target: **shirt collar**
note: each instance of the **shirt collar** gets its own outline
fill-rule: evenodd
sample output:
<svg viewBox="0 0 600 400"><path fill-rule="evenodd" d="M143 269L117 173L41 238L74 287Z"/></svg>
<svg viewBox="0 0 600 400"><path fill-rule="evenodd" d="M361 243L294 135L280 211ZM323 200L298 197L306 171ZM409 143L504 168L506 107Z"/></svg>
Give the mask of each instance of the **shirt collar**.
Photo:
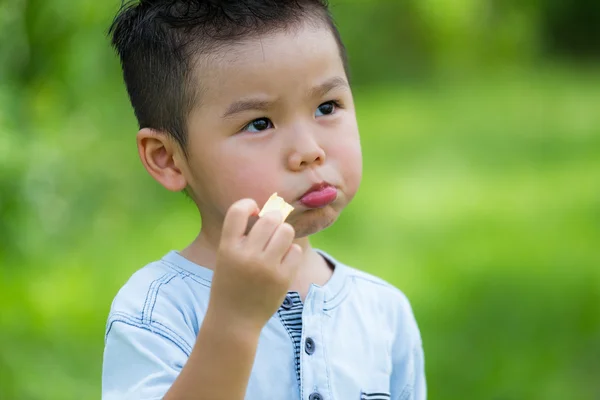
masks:
<svg viewBox="0 0 600 400"><path fill-rule="evenodd" d="M343 290L348 273L347 266L346 266L324 251L319 249L314 249L331 263L334 267L333 273L330 279L322 286L314 284L312 285L325 291L325 299L333 299ZM212 281L214 271L210 269L195 263L182 256L178 251L172 250L163 257L162 261L175 266L205 281L210 284Z"/></svg>

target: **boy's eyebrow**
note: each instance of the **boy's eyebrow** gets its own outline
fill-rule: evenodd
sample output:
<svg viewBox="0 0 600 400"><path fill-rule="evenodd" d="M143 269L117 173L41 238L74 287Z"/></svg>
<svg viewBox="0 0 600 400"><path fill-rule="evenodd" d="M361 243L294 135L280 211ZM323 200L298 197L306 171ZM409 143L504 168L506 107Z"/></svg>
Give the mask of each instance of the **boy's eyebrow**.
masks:
<svg viewBox="0 0 600 400"><path fill-rule="evenodd" d="M315 87L310 90L309 95L310 98L317 98L322 97L334 89L342 87L349 88L348 82L344 78L337 76L326 81L320 85Z"/></svg>
<svg viewBox="0 0 600 400"><path fill-rule="evenodd" d="M226 118L239 113L247 111L254 110L267 111L271 107L273 103L269 101L265 101L256 99L245 99L234 102L230 105L222 116L222 118Z"/></svg>

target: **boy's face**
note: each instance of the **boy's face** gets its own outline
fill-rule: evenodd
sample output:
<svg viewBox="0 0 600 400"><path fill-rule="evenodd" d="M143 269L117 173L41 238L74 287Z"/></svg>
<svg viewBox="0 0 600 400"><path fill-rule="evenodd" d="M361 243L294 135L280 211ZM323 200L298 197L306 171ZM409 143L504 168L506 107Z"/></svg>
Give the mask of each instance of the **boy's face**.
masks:
<svg viewBox="0 0 600 400"><path fill-rule="evenodd" d="M226 47L217 55L203 57L199 62L197 80L202 83L199 106L191 113L188 123L188 161L182 171L202 214L203 229L219 231L225 214L232 203L242 198L253 198L261 208L271 194L276 192L295 208L287 220L295 229L298 238L313 234L332 224L357 191L362 176L362 159L353 99L335 39L328 29L307 26L292 31L277 33ZM338 192L333 202L316 209L314 202L330 202L333 189L324 190L312 203L302 196L314 186L321 183L332 185Z"/></svg>

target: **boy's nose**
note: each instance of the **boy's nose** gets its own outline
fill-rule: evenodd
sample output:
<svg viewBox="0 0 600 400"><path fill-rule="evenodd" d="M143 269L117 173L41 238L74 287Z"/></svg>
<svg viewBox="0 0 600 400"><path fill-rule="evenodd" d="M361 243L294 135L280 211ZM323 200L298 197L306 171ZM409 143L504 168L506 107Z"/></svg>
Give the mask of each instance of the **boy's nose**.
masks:
<svg viewBox="0 0 600 400"><path fill-rule="evenodd" d="M297 137L291 152L288 158L288 166L290 170L297 171L316 165L322 165L326 159L326 155L324 150L315 139L312 135L308 135L304 134L301 139Z"/></svg>

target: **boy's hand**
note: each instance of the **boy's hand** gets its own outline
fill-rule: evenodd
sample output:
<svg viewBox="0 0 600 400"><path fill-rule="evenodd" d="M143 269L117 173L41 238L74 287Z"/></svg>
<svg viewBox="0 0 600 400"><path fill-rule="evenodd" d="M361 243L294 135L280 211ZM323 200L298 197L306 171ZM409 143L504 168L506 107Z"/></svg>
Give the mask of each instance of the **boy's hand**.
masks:
<svg viewBox="0 0 600 400"><path fill-rule="evenodd" d="M254 200L244 199L233 204L225 216L214 275L209 308L219 320L226 321L231 325L260 331L282 303L301 261L302 251L299 245L293 243L295 232L292 226L283 222L279 212L271 212L258 219L247 235L245 234L249 218L260 211Z"/></svg>
<svg viewBox="0 0 600 400"><path fill-rule="evenodd" d="M282 218L277 212L266 214L255 223L249 233L245 234L250 216L256 216L260 211L255 201L246 199L234 203L226 214L219 246L208 308L193 349L185 365L165 397L170 400L189 399L215 400L220 399L244 399L262 329L281 304L300 264L303 252L299 245L293 243L295 232L290 225L282 222Z"/></svg>

